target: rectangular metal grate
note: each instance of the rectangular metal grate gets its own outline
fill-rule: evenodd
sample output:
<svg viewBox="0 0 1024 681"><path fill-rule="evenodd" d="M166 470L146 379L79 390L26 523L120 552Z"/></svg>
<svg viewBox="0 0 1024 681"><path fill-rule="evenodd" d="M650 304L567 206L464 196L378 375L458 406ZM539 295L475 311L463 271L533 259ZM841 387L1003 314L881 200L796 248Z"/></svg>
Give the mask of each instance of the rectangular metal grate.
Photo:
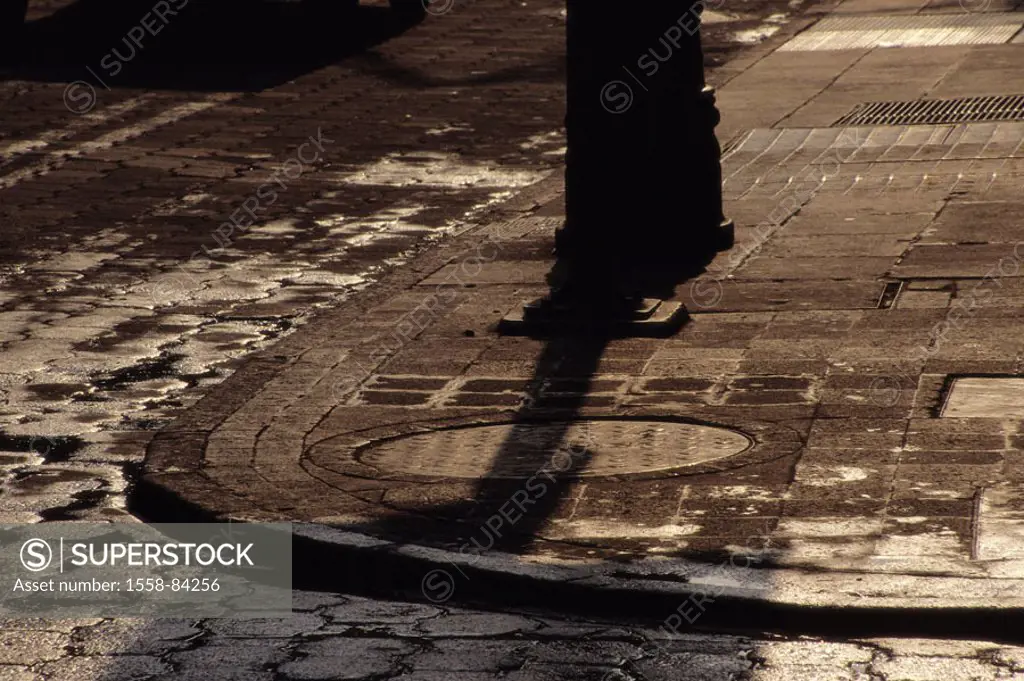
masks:
<svg viewBox="0 0 1024 681"><path fill-rule="evenodd" d="M1024 16L1018 13L986 13L982 14L951 14L892 16L826 17L782 46L778 51L815 51L956 45L1006 44L1024 27Z"/></svg>
<svg viewBox="0 0 1024 681"><path fill-rule="evenodd" d="M924 125L1000 121L1024 121L1024 95L992 96L948 99L874 102L861 104L834 123L832 127L843 127L863 125Z"/></svg>

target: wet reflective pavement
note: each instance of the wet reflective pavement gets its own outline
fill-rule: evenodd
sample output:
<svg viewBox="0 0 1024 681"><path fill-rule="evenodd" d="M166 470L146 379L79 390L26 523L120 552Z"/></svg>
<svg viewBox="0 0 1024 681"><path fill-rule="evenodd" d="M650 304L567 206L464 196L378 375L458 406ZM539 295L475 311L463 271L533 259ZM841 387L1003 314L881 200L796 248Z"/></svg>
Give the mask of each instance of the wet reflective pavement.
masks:
<svg viewBox="0 0 1024 681"><path fill-rule="evenodd" d="M123 517L123 492L148 436L195 399L202 387L225 378L239 359L290 332L319 307L335 304L426 243L558 167L562 141L554 126L561 109L561 16L536 10L517 13L518 37L531 45L488 66L489 56L514 40L495 38L442 59L434 46L480 20L476 14L455 15L420 27L395 41L318 70L288 54L280 61L305 72L266 91L169 91L163 66L186 48L181 44L208 24L227 21L227 9L200 8L150 53L141 51L114 90L35 80L104 46L98 17L82 4L33 2L29 34L35 41L0 88L5 122L0 132L0 253L0 419L5 521ZM475 82L474 73L540 64L528 82ZM367 7L348 19L382 32L400 33L405 27L387 25L386 9ZM408 81L386 69L421 69L430 69ZM291 10L293 19L309 29L318 18ZM232 74L232 60L222 58L219 71ZM71 26L73 12L87 24ZM335 35L340 50L348 34ZM58 42L69 54L54 54Z"/></svg>

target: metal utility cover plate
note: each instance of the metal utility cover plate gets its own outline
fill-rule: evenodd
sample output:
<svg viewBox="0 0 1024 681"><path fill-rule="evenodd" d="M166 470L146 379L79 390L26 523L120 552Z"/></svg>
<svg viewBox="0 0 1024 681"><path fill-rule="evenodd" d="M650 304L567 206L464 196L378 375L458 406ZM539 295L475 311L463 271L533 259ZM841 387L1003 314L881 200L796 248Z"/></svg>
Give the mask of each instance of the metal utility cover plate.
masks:
<svg viewBox="0 0 1024 681"><path fill-rule="evenodd" d="M951 418L1024 418L1024 378L971 377L955 378L940 416Z"/></svg>
<svg viewBox="0 0 1024 681"><path fill-rule="evenodd" d="M536 475L540 471L565 472L573 477L599 477L665 471L741 454L752 445L751 439L739 432L720 427L663 421L592 420L588 421L486 425L434 431L382 442L362 451L357 459L383 472L431 477L472 479L489 478L523 479Z"/></svg>
<svg viewBox="0 0 1024 681"><path fill-rule="evenodd" d="M871 17L827 17L780 47L778 51L817 51L863 49L882 47L915 47L963 45L1006 44L1024 27L1024 21L1019 14L1003 13L986 14L955 14Z"/></svg>

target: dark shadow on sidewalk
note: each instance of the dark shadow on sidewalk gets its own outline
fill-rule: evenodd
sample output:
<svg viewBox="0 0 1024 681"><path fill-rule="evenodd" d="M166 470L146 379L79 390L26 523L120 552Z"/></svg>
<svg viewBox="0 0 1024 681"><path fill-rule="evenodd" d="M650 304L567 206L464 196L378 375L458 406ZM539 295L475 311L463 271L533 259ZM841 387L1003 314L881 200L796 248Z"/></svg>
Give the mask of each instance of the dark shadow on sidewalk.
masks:
<svg viewBox="0 0 1024 681"><path fill-rule="evenodd" d="M379 53L369 52L361 59L360 68L394 86L415 89L497 85L509 83L554 82L564 82L566 75L564 54L550 55L550 59L540 62L506 67L462 78L440 77L425 71L393 62Z"/></svg>
<svg viewBox="0 0 1024 681"><path fill-rule="evenodd" d="M372 523L342 529L393 539L400 544L409 542L457 549L471 556L491 551L519 554L528 551L561 505L565 503L579 474L585 472L597 443L588 441L585 428L577 427L609 341L628 335L614 329L615 300L590 299L584 320L562 330L557 324L533 336L545 343L527 387L527 399L510 418L512 429L492 459L489 471L477 482L473 499L438 506L421 513L399 510ZM605 279L619 282L613 289L626 290L641 298L671 299L677 286L703 272L713 256L707 255L689 261L650 263L621 278L609 272ZM547 277L553 292L591 286L593 272L587 275L588 280L569 274L569 265L559 260ZM523 514L511 523L506 516L499 529L488 530L516 498L528 497L531 503L522 505Z"/></svg>
<svg viewBox="0 0 1024 681"><path fill-rule="evenodd" d="M310 72L368 50L412 28L422 19L414 13L398 12L382 6L358 6L348 0L316 2L286 2L262 0L191 0L175 14L154 14L155 0L81 0L24 26L17 49L5 49L0 66L7 78L43 82L86 81L95 87L229 91L255 91L277 86ZM180 7L181 0L169 4Z"/></svg>

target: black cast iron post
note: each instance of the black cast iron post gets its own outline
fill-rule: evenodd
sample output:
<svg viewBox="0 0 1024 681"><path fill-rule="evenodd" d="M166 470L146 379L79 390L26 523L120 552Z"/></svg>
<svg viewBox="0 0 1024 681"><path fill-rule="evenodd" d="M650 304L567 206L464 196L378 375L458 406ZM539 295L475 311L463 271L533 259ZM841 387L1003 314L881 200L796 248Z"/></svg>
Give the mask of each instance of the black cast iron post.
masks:
<svg viewBox="0 0 1024 681"><path fill-rule="evenodd" d="M723 214L720 147L714 132L719 120L713 89L706 85L699 27L706 0L642 0L635 3L607 0L567 0L568 83L567 94L566 222L556 236L556 253L564 275L547 299L526 307L523 317L527 331L530 319L547 324L583 308L627 321L648 316L656 302L636 294L637 284L653 268L678 267L705 262L715 253L733 246L733 225Z"/></svg>
<svg viewBox="0 0 1024 681"><path fill-rule="evenodd" d="M704 3L691 0L647 0L633 4L604 0L568 0L567 166L566 170L567 220L558 240L559 253L565 257L596 254L617 260L634 259L648 260L671 248L675 257L688 258L708 248L721 249L731 247L731 230L722 210L720 148L713 130L719 121L713 89L706 85L699 27Z"/></svg>

